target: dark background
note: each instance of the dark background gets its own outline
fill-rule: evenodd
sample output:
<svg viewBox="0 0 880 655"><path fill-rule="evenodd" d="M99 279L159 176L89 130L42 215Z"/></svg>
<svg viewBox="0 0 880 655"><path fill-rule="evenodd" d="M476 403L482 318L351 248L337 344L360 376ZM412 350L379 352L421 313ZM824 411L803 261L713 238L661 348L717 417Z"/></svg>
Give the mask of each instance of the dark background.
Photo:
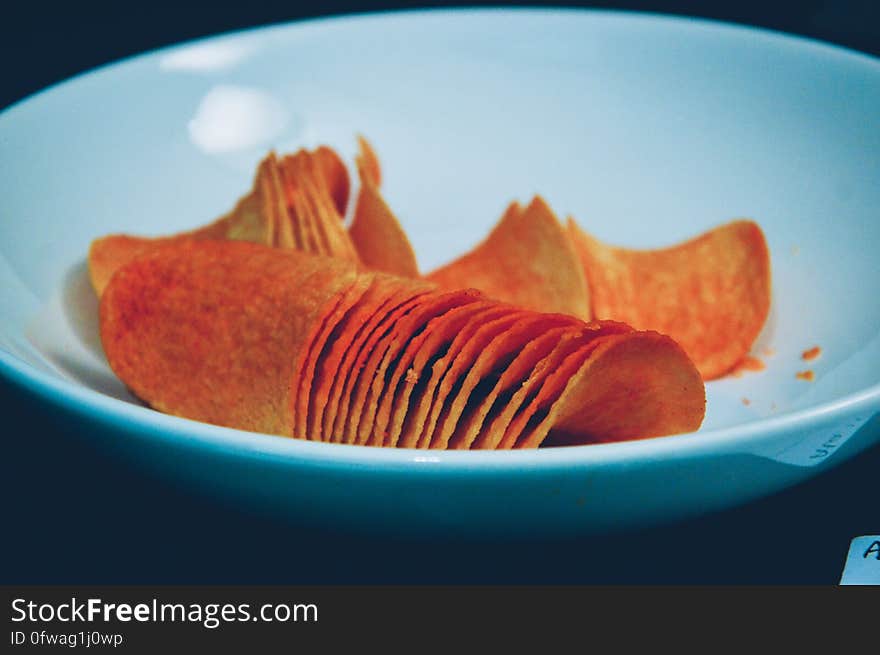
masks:
<svg viewBox="0 0 880 655"><path fill-rule="evenodd" d="M850 539L855 535L880 533L880 507L877 502L877 473L880 469L880 447L793 489L750 505L677 526L609 537L530 543L506 542L489 547L456 541L405 542L302 528L291 521L248 513L153 478L103 452L71 416L47 407L0 378L0 471L3 487L0 547L0 583L509 583L838 583ZM5 10L0 27L0 107L5 107L46 86L93 67L160 46L225 31L312 16L416 6L448 6L460 3L324 2L309 5L244 1L235 3L71 2L53 8L37 2ZM734 2L667 1L585 3L588 6L692 15L761 26L814 37L880 56L880 4L874 0L816 0L787 4L741 0Z"/></svg>

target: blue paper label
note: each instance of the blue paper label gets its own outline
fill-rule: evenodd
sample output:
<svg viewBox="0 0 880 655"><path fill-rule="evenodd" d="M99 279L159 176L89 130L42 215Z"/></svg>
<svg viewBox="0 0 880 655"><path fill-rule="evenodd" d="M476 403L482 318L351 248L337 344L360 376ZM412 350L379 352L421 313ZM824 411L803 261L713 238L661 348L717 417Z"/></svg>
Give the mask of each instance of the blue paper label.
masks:
<svg viewBox="0 0 880 655"><path fill-rule="evenodd" d="M880 585L880 535L868 535L854 538L851 542L844 570L840 581L840 585Z"/></svg>

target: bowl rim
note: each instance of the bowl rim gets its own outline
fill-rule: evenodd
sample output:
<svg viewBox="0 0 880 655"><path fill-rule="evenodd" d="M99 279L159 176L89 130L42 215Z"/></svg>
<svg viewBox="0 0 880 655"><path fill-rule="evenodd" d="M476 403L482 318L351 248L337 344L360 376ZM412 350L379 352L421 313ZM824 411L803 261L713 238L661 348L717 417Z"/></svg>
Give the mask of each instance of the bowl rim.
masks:
<svg viewBox="0 0 880 655"><path fill-rule="evenodd" d="M0 375L51 403L92 419L150 433L151 438L254 457L337 466L381 465L381 470L397 469L412 470L414 465L439 471L476 472L521 471L526 463L532 471L626 461L644 461L675 456L684 457L716 452L733 446L741 449L785 433L808 430L858 412L880 410L880 382L826 402L727 427L630 441L522 450L445 451L409 448L389 448L309 441L230 428L174 416L118 399L41 370L0 346ZM519 16L573 14L624 22L641 21L661 23L663 27L722 31L752 38L758 35L784 46L802 48L830 56L843 56L880 70L880 58L839 45L772 29L704 18L648 12L589 8L481 7L425 8L341 14L268 24L213 34L135 54L89 69L17 100L0 111L0 122L10 113L25 110L27 104L45 94L59 92L63 87L119 68L131 62L153 58L197 45L244 37L257 38L273 32L385 20L390 17L417 20L466 15L511 14Z"/></svg>

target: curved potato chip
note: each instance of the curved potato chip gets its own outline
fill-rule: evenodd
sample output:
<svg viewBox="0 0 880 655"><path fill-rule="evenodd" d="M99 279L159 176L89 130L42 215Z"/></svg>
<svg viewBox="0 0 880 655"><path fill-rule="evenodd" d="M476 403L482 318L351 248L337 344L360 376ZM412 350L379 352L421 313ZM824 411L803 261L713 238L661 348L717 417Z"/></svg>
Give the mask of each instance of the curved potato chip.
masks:
<svg viewBox="0 0 880 655"><path fill-rule="evenodd" d="M386 394L377 414L377 424L384 426L391 420L390 424L386 430L388 437L384 445L396 446L400 435L404 414L409 408L409 395L420 380L425 386L428 380L423 367L418 372L411 366L420 349L429 338L439 332L448 334L448 327L441 325L442 319L452 312L443 315L432 319L421 333L411 339L398 361L394 373L387 384ZM498 320L491 323L494 329L501 330L514 321L515 317L500 325ZM479 340L482 336L478 330L471 342ZM459 323L460 317L456 315L450 319ZM434 353L434 362L439 358L440 354ZM392 405L394 405L394 411L392 417ZM483 326L484 330L489 326Z"/></svg>
<svg viewBox="0 0 880 655"><path fill-rule="evenodd" d="M488 426L488 439L499 449L509 449L515 447L517 438L524 426L518 419L524 414L529 414L534 403L549 379L553 377L568 359L581 353L589 353L596 342L610 334L632 331L630 327L624 324L613 322L608 324L594 323L577 330L568 330L546 357L537 363L535 367L507 401L503 403Z"/></svg>
<svg viewBox="0 0 880 655"><path fill-rule="evenodd" d="M334 420L334 434L345 443L355 443L357 438L357 429L371 380L367 365L376 348L394 326L416 308L423 300L424 292L403 290L397 295L385 314L378 314L376 318L367 324L365 331L369 331L371 323L374 327L366 338L352 365L340 398L338 413Z"/></svg>
<svg viewBox="0 0 880 655"><path fill-rule="evenodd" d="M430 448L446 449L451 435L454 430L464 408L469 395L478 379L475 375L475 362L491 345L495 340L503 336L517 321L522 320L522 316L514 306L508 306L508 313L483 324L470 336L452 363L439 389L439 396L444 401L430 443Z"/></svg>
<svg viewBox="0 0 880 655"><path fill-rule="evenodd" d="M225 426L288 436L292 434L290 387L306 339L328 303L356 280L355 267L346 262L242 242L191 241L164 246L127 264L113 276L100 302L100 329L102 342L113 372L141 399L163 412Z"/></svg>
<svg viewBox="0 0 880 655"><path fill-rule="evenodd" d="M508 447L522 447L522 444L541 443L537 438L529 439L536 434L536 427L548 414L550 405L560 397L564 390L564 385L592 355L602 343L610 337L604 336L589 340L583 345L565 356L546 377L538 388L532 398L521 407L507 427L501 443Z"/></svg>
<svg viewBox="0 0 880 655"><path fill-rule="evenodd" d="M471 440L471 449L495 449L503 436L503 431L486 429L483 425L489 426L506 406L515 393L528 379L539 363L552 352L564 335L571 332L570 326L560 328L553 328L536 337L526 345L500 376L498 381L483 401L480 407L469 417L465 417L464 423L461 427L462 431L470 432L478 420L480 421L476 438Z"/></svg>
<svg viewBox="0 0 880 655"><path fill-rule="evenodd" d="M456 307L478 301L482 296L472 288L427 296L405 317L395 325L375 350L365 368L369 375L370 384L357 430L357 443L361 444L382 446L387 436L385 423L378 424L375 419L387 382L386 373L390 377L401 353L409 340L421 332L432 318L443 314Z"/></svg>
<svg viewBox="0 0 880 655"><path fill-rule="evenodd" d="M93 287L99 297L116 270L139 256L170 244L192 240L239 240L286 248L292 248L357 261L357 255L345 230L340 224L349 193L348 173L338 155L327 146L322 146L313 152L303 150L279 161L274 152L270 152L258 165L251 190L239 200L229 213L202 227L174 235L158 237L140 237L125 235L112 235L94 240L90 247L88 258L89 275ZM290 190L304 185L309 187L309 214L301 220L307 224L302 226L291 214L293 205ZM289 157L297 158L293 180L289 170L285 176L283 162ZM328 226L331 216L336 225Z"/></svg>
<svg viewBox="0 0 880 655"><path fill-rule="evenodd" d="M510 313L510 307L493 301L481 301L472 305L466 319L444 354L431 365L429 377L417 409L418 426L414 426L413 436L404 437L410 444L414 435L416 448L428 448L445 402L447 385L451 386L454 382L453 377L457 371L450 373L450 370L470 338L481 325ZM444 384L448 375L451 381Z"/></svg>
<svg viewBox="0 0 880 655"><path fill-rule="evenodd" d="M338 328L367 291L372 281L369 276L360 275L339 297L332 311L325 315L322 326L314 341L306 345L305 365L293 378L299 380L294 419L294 436L311 440L320 440L320 433L316 427L316 421L323 412L323 404L319 405L325 398L319 398L316 393L320 380L326 372L325 367L327 355L325 348L338 338Z"/></svg>
<svg viewBox="0 0 880 655"><path fill-rule="evenodd" d="M668 336L650 331L635 331L627 334L606 338L584 363L579 371L566 380L558 379L566 388L531 436L518 447L532 447L543 442L546 434L552 430L556 434L550 442L556 445L628 440L692 432L698 429L705 415L706 402L705 387L699 372L680 345Z"/></svg>
<svg viewBox="0 0 880 655"><path fill-rule="evenodd" d="M314 151L313 156L317 162L322 173L321 178L333 200L336 211L341 218L345 216L350 190L350 180L347 168L336 152L328 146L320 146Z"/></svg>
<svg viewBox="0 0 880 655"><path fill-rule="evenodd" d="M567 315L528 312L518 320L516 324L493 340L478 356L467 372L460 394L467 402L461 406L455 419L454 430L447 440L448 447L455 449L469 449L477 437L493 400L497 395L502 376L510 370L515 360L535 338L560 328L573 329L577 324L573 318Z"/></svg>
<svg viewBox="0 0 880 655"><path fill-rule="evenodd" d="M448 355L453 343L460 333L476 315L483 314L488 306L495 304L479 301L453 309L435 320L431 330L426 332L424 339L413 357L411 367L402 381L398 397L395 401L390 432L392 441L403 447L415 447L427 419L436 384L433 373L439 361Z"/></svg>
<svg viewBox="0 0 880 655"><path fill-rule="evenodd" d="M360 137L361 153L357 160L357 164L361 182L352 223L348 231L362 263L370 270L381 271L406 277L418 278L419 274L415 253L403 228L381 195L378 184L378 161L369 145L364 139Z"/></svg>
<svg viewBox="0 0 880 655"><path fill-rule="evenodd" d="M590 319L590 307L584 269L565 230L542 198L537 195L523 211L517 203L512 203L486 239L473 250L456 260L430 273L425 277L446 289L473 287L481 290L492 298L537 311L569 314L584 319Z"/></svg>
<svg viewBox="0 0 880 655"><path fill-rule="evenodd" d="M585 271L589 287L593 313L596 318L623 321L640 330L656 330L678 341L696 364L705 380L716 378L728 372L748 353L764 324L769 312L771 296L771 278L769 252L762 230L752 221L740 220L723 225L676 246L658 250L633 250L606 245L585 232L570 218L568 229Z"/></svg>
<svg viewBox="0 0 880 655"><path fill-rule="evenodd" d="M96 239L91 243L88 255L88 271L91 284L99 298L109 283L114 273L126 264L147 253L154 251L163 246L191 240L187 237L179 237L147 238L118 234L103 237Z"/></svg>
<svg viewBox="0 0 880 655"><path fill-rule="evenodd" d="M293 224L293 231L302 233L305 238L304 250L355 262L359 260L356 250L342 223L342 217L337 210L328 185L324 182L320 164L312 154L304 149L294 154L283 157L280 164L282 170L290 220Z"/></svg>
<svg viewBox="0 0 880 655"><path fill-rule="evenodd" d="M316 374L312 390L314 410L309 417L310 433L315 440L332 440L332 428L338 405L338 395L341 391L347 372L346 361L350 367L354 359L345 359L346 355L359 349L359 335L366 335L370 319L383 313L388 303L392 301L391 293L395 279L381 274L367 274L361 276L370 283L367 290L356 302L337 325L327 340L326 351L320 355L320 367ZM426 293L433 288L425 283L422 287Z"/></svg>
<svg viewBox="0 0 880 655"><path fill-rule="evenodd" d="M356 165L362 182L366 180L376 187L380 187L382 182L382 176L380 163L377 155L368 140L363 135L358 135L357 138L359 149L359 155L356 159Z"/></svg>

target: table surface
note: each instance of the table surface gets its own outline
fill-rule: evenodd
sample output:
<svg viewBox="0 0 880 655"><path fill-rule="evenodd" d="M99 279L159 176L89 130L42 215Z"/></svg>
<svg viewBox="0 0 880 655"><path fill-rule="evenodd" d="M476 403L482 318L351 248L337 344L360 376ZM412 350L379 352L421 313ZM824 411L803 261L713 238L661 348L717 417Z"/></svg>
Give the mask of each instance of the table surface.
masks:
<svg viewBox="0 0 880 655"><path fill-rule="evenodd" d="M880 533L880 510L876 498L877 473L880 469L880 445L799 486L748 505L684 523L620 535L548 541L477 544L453 539L403 542L311 528L229 506L149 474L98 449L86 429L0 378L3 499L0 583L436 583L837 584L852 537ZM129 4L73 3L47 18L34 8L0 29L1 61L29 61L4 74L0 108L69 75L131 53L209 33L314 14L393 7L395 3L326 3L319 10L297 13L281 3L255 8L218 4L212 16L160 3L136 10ZM795 14L759 3L605 2L604 6L700 14L807 34L880 55L880 3L861 0L803 3Z"/></svg>

